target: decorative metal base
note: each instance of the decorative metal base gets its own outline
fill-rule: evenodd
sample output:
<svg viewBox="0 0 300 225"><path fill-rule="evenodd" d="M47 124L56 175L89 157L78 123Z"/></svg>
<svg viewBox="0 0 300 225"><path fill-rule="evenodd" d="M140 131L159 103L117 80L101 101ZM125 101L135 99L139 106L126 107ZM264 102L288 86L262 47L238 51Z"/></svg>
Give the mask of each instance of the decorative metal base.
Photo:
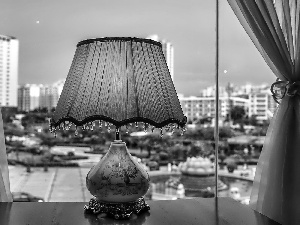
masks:
<svg viewBox="0 0 300 225"><path fill-rule="evenodd" d="M134 213L134 214L138 214L141 212L150 210L150 206L146 203L143 197L142 197L137 200L133 202L113 203L105 202L101 202L96 199L97 198L92 198L89 202L89 204L84 206L84 209L86 213L96 214L105 213L108 215L106 216L112 217L116 219L129 219L130 216Z"/></svg>

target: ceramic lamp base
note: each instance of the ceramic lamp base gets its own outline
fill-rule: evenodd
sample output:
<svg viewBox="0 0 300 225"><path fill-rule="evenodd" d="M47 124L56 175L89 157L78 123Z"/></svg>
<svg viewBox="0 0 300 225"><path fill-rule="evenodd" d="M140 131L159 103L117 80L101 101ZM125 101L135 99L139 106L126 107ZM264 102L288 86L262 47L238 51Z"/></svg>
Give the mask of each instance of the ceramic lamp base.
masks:
<svg viewBox="0 0 300 225"><path fill-rule="evenodd" d="M143 197L142 197L137 200L132 202L113 203L105 202L98 201L96 198L92 198L89 202L89 204L84 206L84 209L86 213L96 214L105 213L108 215L106 216L112 217L116 219L127 219L133 214L138 214L141 212L150 210L150 206L146 203Z"/></svg>

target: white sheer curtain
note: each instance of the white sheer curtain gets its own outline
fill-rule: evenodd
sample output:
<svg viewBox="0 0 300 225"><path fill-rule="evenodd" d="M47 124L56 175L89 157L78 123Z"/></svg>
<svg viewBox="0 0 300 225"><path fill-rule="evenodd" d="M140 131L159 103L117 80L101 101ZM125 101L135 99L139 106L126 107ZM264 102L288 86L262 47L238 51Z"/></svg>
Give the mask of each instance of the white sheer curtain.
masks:
<svg viewBox="0 0 300 225"><path fill-rule="evenodd" d="M0 202L5 202L12 201L12 197L10 192L9 177L8 167L6 151L5 141L3 125L2 115L0 109Z"/></svg>
<svg viewBox="0 0 300 225"><path fill-rule="evenodd" d="M271 122L257 168L250 203L252 208L265 215L283 224L300 224L300 98L298 94L292 97L285 96L278 108ZM246 31L265 60L274 73L276 77L284 81L288 81L293 82L300 81L300 50L299 33L300 1L294 0L227 0Z"/></svg>

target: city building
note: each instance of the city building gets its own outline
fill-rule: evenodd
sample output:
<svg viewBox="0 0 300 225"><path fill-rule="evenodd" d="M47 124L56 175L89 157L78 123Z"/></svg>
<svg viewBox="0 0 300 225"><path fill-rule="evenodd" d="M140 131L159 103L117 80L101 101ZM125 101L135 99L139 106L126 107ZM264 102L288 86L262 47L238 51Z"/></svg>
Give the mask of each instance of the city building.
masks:
<svg viewBox="0 0 300 225"><path fill-rule="evenodd" d="M171 77L174 83L174 48L171 42L168 41L164 39L161 40L158 36L159 35L154 34L147 37L147 39L152 39L152 40L160 42L162 44L162 48L166 61Z"/></svg>
<svg viewBox="0 0 300 225"><path fill-rule="evenodd" d="M270 87L266 84L256 85L248 84L240 86L237 86L231 83L229 83L225 86L219 86L219 96L223 97L230 96L247 96L252 93L255 92L259 92L269 88ZM200 96L205 97L214 97L215 95L215 86L210 86L200 91Z"/></svg>
<svg viewBox="0 0 300 225"><path fill-rule="evenodd" d="M216 110L215 109L215 97L199 97L193 96L185 97L182 95L178 95L179 100L184 114L187 118L188 122L193 122L206 117L215 117ZM247 99L239 97L220 97L219 100L219 113L220 119L225 119L230 110L230 107L235 106L240 106L244 107L245 110L248 111L249 101L249 99Z"/></svg>
<svg viewBox="0 0 300 225"><path fill-rule="evenodd" d="M57 104L64 85L64 80L60 80L51 85L33 84L26 84L19 87L18 92L18 110L23 111L31 111L35 109L47 108L48 111L50 111L54 108L55 108Z"/></svg>
<svg viewBox="0 0 300 225"><path fill-rule="evenodd" d="M255 85L249 84L245 84L247 85L237 86L236 86L233 88L232 95L236 96L239 95L248 95L255 92L265 91L265 90L270 88L270 85L266 84Z"/></svg>
<svg viewBox="0 0 300 225"><path fill-rule="evenodd" d="M277 104L273 98L271 92L267 87L266 89L253 92L249 94L249 117L255 115L258 122L262 123L264 121L268 120L273 117L273 115L277 107Z"/></svg>
<svg viewBox="0 0 300 225"><path fill-rule="evenodd" d="M58 92L58 96L60 96L61 92L62 92L65 81L65 79L60 79L62 80L59 80L52 85L52 86L56 87Z"/></svg>
<svg viewBox="0 0 300 225"><path fill-rule="evenodd" d="M54 108L55 108L58 102L60 95L62 91L65 80L59 80L59 81L51 85L43 85L40 89L40 107L43 108L47 108L49 112L50 111Z"/></svg>
<svg viewBox="0 0 300 225"><path fill-rule="evenodd" d="M56 107L59 98L58 91L57 87L55 87L51 85L43 85L40 89L40 108L47 108L49 112L50 110L51 112L52 108Z"/></svg>
<svg viewBox="0 0 300 225"><path fill-rule="evenodd" d="M215 86L210 86L200 91L200 96L203 97L213 97L215 96L216 88ZM219 87L219 96L226 97L227 95L226 87L220 86Z"/></svg>
<svg viewBox="0 0 300 225"><path fill-rule="evenodd" d="M245 110L248 117L255 116L258 123L262 123L272 118L275 111L277 107L277 104L274 100L268 86L264 84L255 86L249 84L242 86L234 86L231 84L229 84L225 87L219 87L220 111L220 119L225 118L228 114L230 110L233 106L242 106ZM191 96L189 97L185 97L182 95L178 95L184 114L187 116L188 120L192 122L201 118L206 117L215 117L215 86L211 86L206 88L201 91L200 97Z"/></svg>
<svg viewBox="0 0 300 225"><path fill-rule="evenodd" d="M18 75L18 69L19 47L19 41L15 38L10 36L0 35L0 107L17 107Z"/></svg>
<svg viewBox="0 0 300 225"><path fill-rule="evenodd" d="M19 86L18 91L18 110L20 111L24 111L26 112L31 111L40 107L40 89L42 85L32 84L27 84Z"/></svg>

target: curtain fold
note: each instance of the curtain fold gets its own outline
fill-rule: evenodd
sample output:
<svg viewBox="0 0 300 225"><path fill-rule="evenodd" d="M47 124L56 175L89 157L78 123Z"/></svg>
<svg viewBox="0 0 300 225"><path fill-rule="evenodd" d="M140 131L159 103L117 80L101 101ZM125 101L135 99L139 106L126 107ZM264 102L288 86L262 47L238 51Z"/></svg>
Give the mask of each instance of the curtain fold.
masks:
<svg viewBox="0 0 300 225"><path fill-rule="evenodd" d="M9 175L7 158L6 151L5 141L3 125L2 114L0 109L0 202L12 202L12 198L10 190Z"/></svg>
<svg viewBox="0 0 300 225"><path fill-rule="evenodd" d="M251 207L257 211L283 224L300 224L300 130L300 96L296 95L292 97L285 96L276 111L269 126L265 142L257 167L250 202ZM299 56L300 52L299 31L300 1L294 0L227 0L242 25L270 68L274 73L276 77L282 80L291 82L300 81L300 61Z"/></svg>

